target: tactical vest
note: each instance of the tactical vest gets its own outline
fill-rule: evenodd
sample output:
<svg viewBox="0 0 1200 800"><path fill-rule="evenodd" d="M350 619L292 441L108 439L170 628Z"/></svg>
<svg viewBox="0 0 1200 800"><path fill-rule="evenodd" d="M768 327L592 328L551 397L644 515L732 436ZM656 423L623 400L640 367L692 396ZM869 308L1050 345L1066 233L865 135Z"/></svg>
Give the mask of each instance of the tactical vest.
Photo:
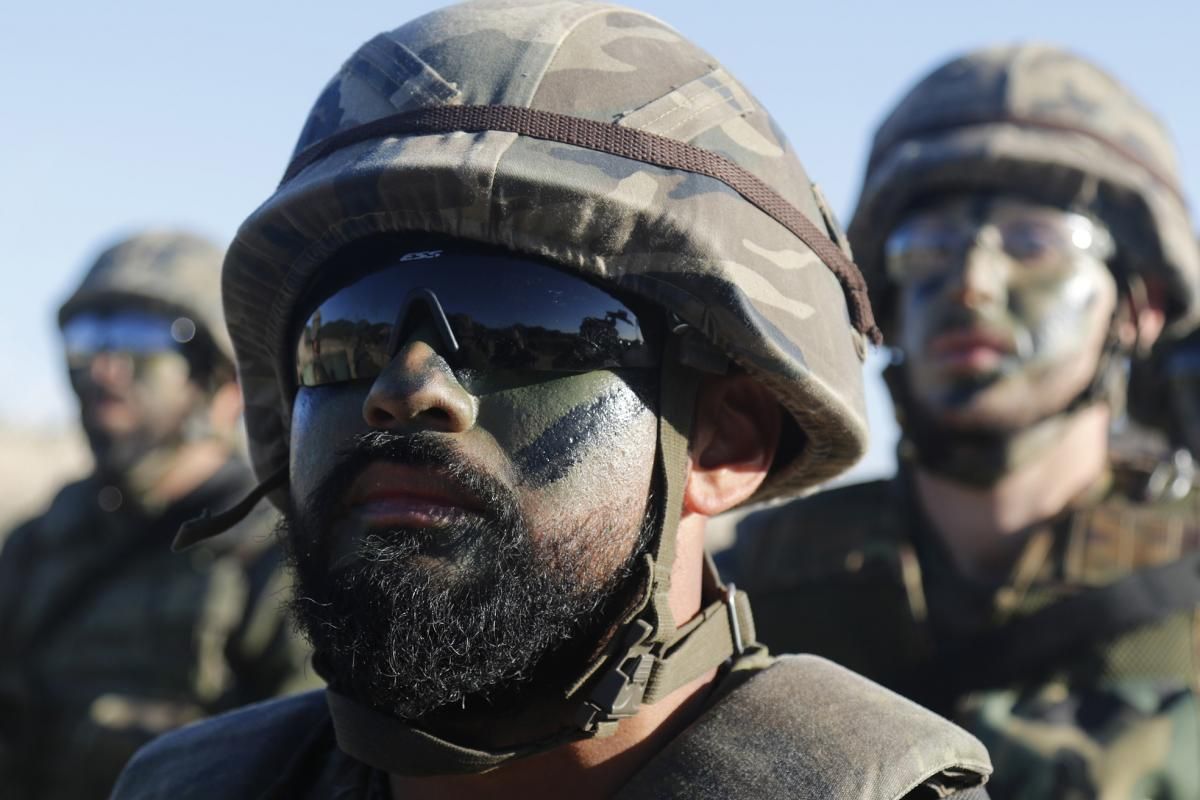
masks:
<svg viewBox="0 0 1200 800"><path fill-rule="evenodd" d="M224 541L184 556L170 553L170 541L180 523L209 507L224 505L244 491L249 479L247 467L231 461L195 492L157 514L122 508L106 512L96 501L105 486L93 478L63 488L47 512L11 534L0 557L0 796L7 798L105 798L125 762L150 738L203 716L285 691L292 681L305 688L306 650L288 631L283 606L289 584L270 532L275 516L265 510Z"/></svg>
<svg viewBox="0 0 1200 800"><path fill-rule="evenodd" d="M718 686L707 710L634 775L616 796L625 800L648 798L757 798L887 800L932 797L985 798L980 788L990 771L987 753L979 742L962 730L914 704L823 659L812 657L757 658L771 666L763 668L734 668ZM162 737L137 755L114 792L115 800L196 800L217 796L231 800L256 798L385 800L389 796L385 774L353 759L338 749L328 706L319 692L242 709Z"/></svg>

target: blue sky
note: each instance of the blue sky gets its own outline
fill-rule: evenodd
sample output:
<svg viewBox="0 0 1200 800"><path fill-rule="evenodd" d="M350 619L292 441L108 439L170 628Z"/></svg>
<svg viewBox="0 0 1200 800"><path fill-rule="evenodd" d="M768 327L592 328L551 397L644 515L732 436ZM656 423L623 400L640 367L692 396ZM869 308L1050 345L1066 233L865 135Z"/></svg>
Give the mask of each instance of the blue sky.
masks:
<svg viewBox="0 0 1200 800"><path fill-rule="evenodd" d="M0 292L0 358L10 382L0 396L0 420L42 426L70 423L74 415L53 320L55 310L97 248L115 237L147 224L183 225L227 242L244 216L269 194L283 168L311 102L344 58L370 36L442 4L437 2L318 2L262 3L207 0L203 3L113 2L25 3L7 8L0 36L0 237L5 291ZM916 78L951 54L992 42L1034 39L1062 43L1095 59L1121 78L1167 121L1182 151L1183 183L1193 198L1200 190L1200 102L1195 91L1200 72L1200 2L1147 2L1137 5L1059 0L1009 0L988 5L951 0L904 3L784 0L725 3L643 0L635 5L665 19L714 54L769 107L843 220L853 207L870 134L883 113ZM879 383L872 382L872 405L877 440L866 467L874 473L888 468L895 433Z"/></svg>

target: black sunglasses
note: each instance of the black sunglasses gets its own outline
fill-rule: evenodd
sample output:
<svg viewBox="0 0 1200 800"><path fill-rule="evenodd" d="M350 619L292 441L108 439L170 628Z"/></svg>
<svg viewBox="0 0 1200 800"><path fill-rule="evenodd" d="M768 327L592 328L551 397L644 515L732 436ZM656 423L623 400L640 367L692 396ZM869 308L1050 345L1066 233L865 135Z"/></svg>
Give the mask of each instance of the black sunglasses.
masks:
<svg viewBox="0 0 1200 800"><path fill-rule="evenodd" d="M98 354L104 352L117 352L140 356L171 351L182 352L182 348L196 337L197 327L191 319L184 317L172 318L144 311L123 309L111 311L82 311L70 317L63 326L62 333L68 364L72 368L83 367Z"/></svg>
<svg viewBox="0 0 1200 800"><path fill-rule="evenodd" d="M589 282L543 264L505 255L428 250L399 256L391 264L329 293L315 307L296 337L296 371L298 384L306 388L377 377L419 325L432 324L442 342L438 352L455 368L478 370L521 370L574 373L605 369L655 367L659 356L647 342L639 316L624 302Z"/></svg>

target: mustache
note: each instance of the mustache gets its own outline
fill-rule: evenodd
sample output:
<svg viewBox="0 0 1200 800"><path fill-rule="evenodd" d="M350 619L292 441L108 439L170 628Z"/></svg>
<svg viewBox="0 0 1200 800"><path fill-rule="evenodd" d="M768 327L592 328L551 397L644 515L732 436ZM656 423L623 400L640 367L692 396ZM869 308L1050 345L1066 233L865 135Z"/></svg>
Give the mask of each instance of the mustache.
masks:
<svg viewBox="0 0 1200 800"><path fill-rule="evenodd" d="M993 339L1000 343L1011 353L1019 357L1025 357L1029 355L1030 345L1028 332L1008 314L1000 313L983 314L967 308L953 308L939 314L930 326L925 342L931 342L941 337L963 334L979 334Z"/></svg>
<svg viewBox="0 0 1200 800"><path fill-rule="evenodd" d="M399 434L386 431L373 431L356 435L336 450L334 461L303 504L308 512L321 512L344 507L346 495L357 478L372 464L384 462L439 471L460 493L479 500L487 513L500 509L513 507L516 503L515 494L501 480L472 465L460 451L436 433L426 432Z"/></svg>
<svg viewBox="0 0 1200 800"><path fill-rule="evenodd" d="M75 391L82 403L92 403L106 401L119 401L127 399L127 393L114 391L107 387L88 378L78 378L71 376L72 384Z"/></svg>

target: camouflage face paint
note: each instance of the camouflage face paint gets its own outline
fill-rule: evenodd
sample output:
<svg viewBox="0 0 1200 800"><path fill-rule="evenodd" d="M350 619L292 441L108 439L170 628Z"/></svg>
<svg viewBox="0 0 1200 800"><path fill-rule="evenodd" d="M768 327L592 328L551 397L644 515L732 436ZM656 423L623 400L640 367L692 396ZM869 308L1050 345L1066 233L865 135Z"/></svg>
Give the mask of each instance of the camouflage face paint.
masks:
<svg viewBox="0 0 1200 800"><path fill-rule="evenodd" d="M654 416L645 398L647 386L637 384L638 376L608 371L558 377L489 393L480 398L480 425L490 431L504 451L512 454L512 463L519 483L530 488L547 489L553 484L568 478L575 468L582 469L593 482L603 475L590 463L607 451L616 451L622 457L632 455L622 439L631 437L650 442L652 452L654 437Z"/></svg>
<svg viewBox="0 0 1200 800"><path fill-rule="evenodd" d="M397 434L432 434L460 453L464 468L485 474L510 490L535 536L555 536L566 520L579 522L599 513L616 514L626 527L637 528L645 509L653 469L657 418L647 400L654 381L642 370L598 371L574 374L534 372L451 370L436 350L444 344L426 328L420 328L375 381L357 381L299 390L293 410L291 486L296 496L307 497L337 469L338 451L356 438L377 429Z"/></svg>
<svg viewBox="0 0 1200 800"><path fill-rule="evenodd" d="M492 713L537 670L565 676L581 669L593 646L621 612L651 529L646 514L655 448L656 416L644 398L649 390L610 370L566 375L451 372L426 331L418 331L376 379L300 389L293 406L291 508L288 538L299 577L298 616L319 651L329 679L338 687L402 717L421 716L451 705L455 714ZM431 479L449 487L463 505L419 524L376 524L356 513L354 497L363 476L378 465L396 466L390 486L375 482L376 490L406 492ZM441 411L389 418L374 416L378 406Z"/></svg>
<svg viewBox="0 0 1200 800"><path fill-rule="evenodd" d="M1096 223L1072 224L1082 217L1008 196L954 196L912 215L898 230L893 242L915 228L926 227L902 258L903 244L890 244L893 273L901 279L899 344L904 356L907 391L924 413L950 427L998 432L1015 430L1063 409L1092 382L1116 302L1116 281L1099 256L1108 233Z"/></svg>
<svg viewBox="0 0 1200 800"><path fill-rule="evenodd" d="M190 367L184 355L173 352L163 352L146 355L117 352L97 353L85 363L70 370L71 384L79 399L81 422L100 471L115 478L123 477L138 463L152 454L177 447L185 438L185 428L200 410L204 394L190 379Z"/></svg>

